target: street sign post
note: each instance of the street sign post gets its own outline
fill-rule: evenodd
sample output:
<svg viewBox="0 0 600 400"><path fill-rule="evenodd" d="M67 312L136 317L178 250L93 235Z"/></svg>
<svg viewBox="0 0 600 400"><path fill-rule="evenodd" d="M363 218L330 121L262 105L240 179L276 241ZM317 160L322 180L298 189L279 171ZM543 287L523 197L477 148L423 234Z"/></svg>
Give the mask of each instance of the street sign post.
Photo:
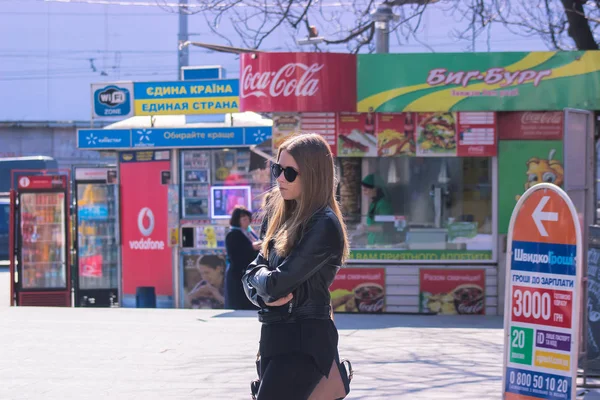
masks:
<svg viewBox="0 0 600 400"><path fill-rule="evenodd" d="M513 211L508 232L508 246L506 274L506 298L504 318L503 400L575 400L580 330L580 310L582 242L581 228L575 207L566 193L555 184L542 183L529 188L518 202Z"/></svg>

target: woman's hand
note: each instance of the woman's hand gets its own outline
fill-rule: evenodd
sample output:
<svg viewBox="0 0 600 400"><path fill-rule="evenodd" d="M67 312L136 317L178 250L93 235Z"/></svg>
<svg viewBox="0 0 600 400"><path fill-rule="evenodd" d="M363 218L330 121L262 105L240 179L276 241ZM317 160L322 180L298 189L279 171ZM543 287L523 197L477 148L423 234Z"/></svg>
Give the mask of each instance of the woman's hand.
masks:
<svg viewBox="0 0 600 400"><path fill-rule="evenodd" d="M253 242L252 246L255 251L259 251L260 250L262 245L262 241L261 240Z"/></svg>
<svg viewBox="0 0 600 400"><path fill-rule="evenodd" d="M268 306L271 307L275 307L282 306L291 301L293 297L293 294L291 293L286 296L275 301L270 303L264 303Z"/></svg>

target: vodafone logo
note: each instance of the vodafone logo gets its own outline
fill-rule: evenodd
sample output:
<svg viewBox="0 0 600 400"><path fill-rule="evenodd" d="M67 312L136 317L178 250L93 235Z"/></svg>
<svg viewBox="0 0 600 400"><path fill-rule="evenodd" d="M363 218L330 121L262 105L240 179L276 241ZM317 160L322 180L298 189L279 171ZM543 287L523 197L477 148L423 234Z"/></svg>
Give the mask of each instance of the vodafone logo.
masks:
<svg viewBox="0 0 600 400"><path fill-rule="evenodd" d="M19 185L22 187L28 187L30 184L31 183L29 178L27 177L21 177L19 181Z"/></svg>
<svg viewBox="0 0 600 400"><path fill-rule="evenodd" d="M154 231L155 221L153 213L151 209L147 207L143 207L140 211L138 215L138 219L137 221L139 230L142 235L147 237Z"/></svg>
<svg viewBox="0 0 600 400"><path fill-rule="evenodd" d="M138 214L137 223L138 229L143 237L138 240L133 240L129 241L130 250L140 250L144 251L149 250L165 250L165 243L161 240L154 240L149 237L154 231L155 223L155 218L152 210L147 207L143 207Z"/></svg>

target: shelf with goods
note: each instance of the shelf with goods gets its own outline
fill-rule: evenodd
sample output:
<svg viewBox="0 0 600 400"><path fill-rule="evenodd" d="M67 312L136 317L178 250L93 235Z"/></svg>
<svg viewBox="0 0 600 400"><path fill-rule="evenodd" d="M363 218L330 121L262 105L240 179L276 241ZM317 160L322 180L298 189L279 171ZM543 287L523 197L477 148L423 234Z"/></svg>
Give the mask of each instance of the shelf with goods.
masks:
<svg viewBox="0 0 600 400"><path fill-rule="evenodd" d="M64 199L64 193L26 193L21 195L21 269L23 276L21 281L23 289L66 288L66 242Z"/></svg>
<svg viewBox="0 0 600 400"><path fill-rule="evenodd" d="M182 182L182 209L184 218L208 218L209 214L210 182L210 162L211 156L210 151L205 150L182 151L182 172L181 176Z"/></svg>
<svg viewBox="0 0 600 400"><path fill-rule="evenodd" d="M261 209L264 194L268 191L271 186L270 174L269 169L264 160L260 158L260 162L256 162L252 157L257 157L249 149L238 149L240 150L217 151L214 154L214 163L213 167L214 173L213 181L215 185L231 186L246 185L250 186L252 199L251 204L251 211L257 211Z"/></svg>
<svg viewBox="0 0 600 400"><path fill-rule="evenodd" d="M77 212L78 233L77 239L79 278L79 288L86 289L111 288L118 284L118 267L119 263L117 247L116 202L115 189L112 185L96 184L79 184L77 188L79 197Z"/></svg>
<svg viewBox="0 0 600 400"><path fill-rule="evenodd" d="M250 208L254 211L258 211L262 204L263 195L271 186L270 174L265 161L252 153L249 149L215 149L211 150L188 150L182 151L181 162L181 184L182 214L184 219L197 219L206 220L210 219L211 187L226 186L250 186L252 199Z"/></svg>

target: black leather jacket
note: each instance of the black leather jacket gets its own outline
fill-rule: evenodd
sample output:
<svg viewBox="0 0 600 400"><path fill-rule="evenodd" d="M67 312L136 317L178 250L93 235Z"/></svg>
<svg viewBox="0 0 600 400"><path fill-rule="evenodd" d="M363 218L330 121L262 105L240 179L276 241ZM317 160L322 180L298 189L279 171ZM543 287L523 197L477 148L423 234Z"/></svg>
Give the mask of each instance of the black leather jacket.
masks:
<svg viewBox="0 0 600 400"><path fill-rule="evenodd" d="M329 206L325 207L314 214L307 223L300 241L292 249L287 257L280 257L270 244L268 261L261 254L251 263L242 279L243 286L247 296L253 303L261 308L259 315L272 314L285 314L299 318L291 318L289 322L301 318L330 318L322 309L329 310L330 298L329 287L340 267L343 249L343 233L340 222ZM265 303L287 296L290 292L294 295L292 301L286 305L278 307L267 307ZM262 322L269 323L266 318Z"/></svg>

